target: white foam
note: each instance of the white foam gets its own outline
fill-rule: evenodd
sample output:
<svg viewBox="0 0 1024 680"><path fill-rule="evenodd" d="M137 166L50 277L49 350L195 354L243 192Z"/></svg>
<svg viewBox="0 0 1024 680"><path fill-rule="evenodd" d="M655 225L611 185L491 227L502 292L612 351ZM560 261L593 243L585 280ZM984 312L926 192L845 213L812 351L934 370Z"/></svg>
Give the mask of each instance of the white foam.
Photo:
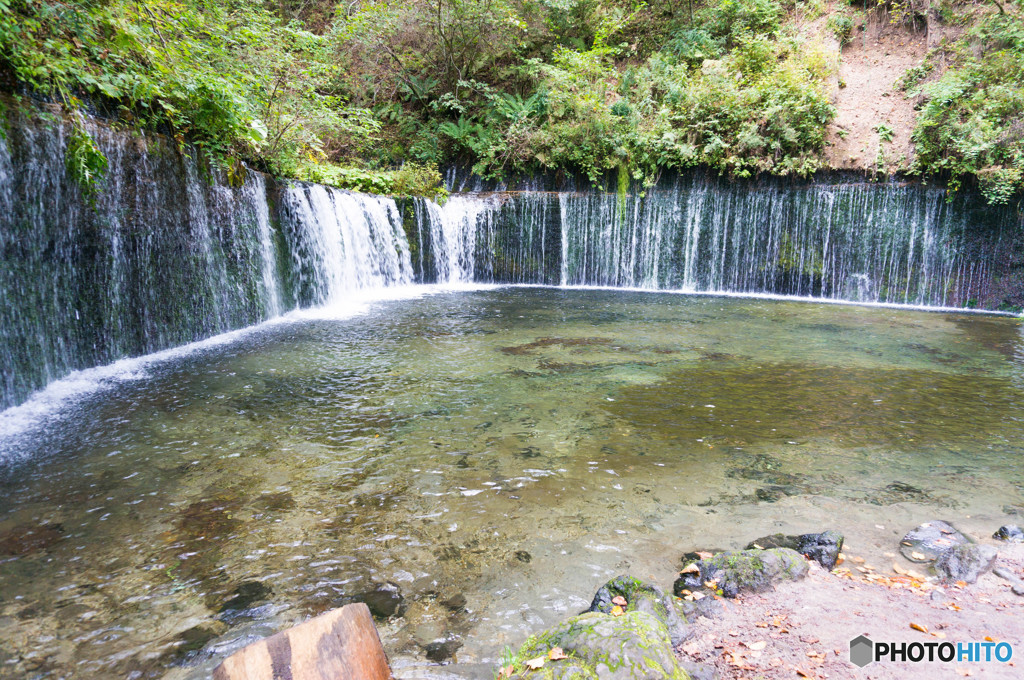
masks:
<svg viewBox="0 0 1024 680"><path fill-rule="evenodd" d="M456 286L410 285L354 292L349 299L320 307L298 310L256 325L220 334L210 338L139 357L127 358L102 366L75 371L35 392L23 403L0 412L0 464L14 462L17 456L18 444L25 437L37 433L84 397L113 388L119 385L149 378L153 367L198 353L230 345L274 326L316 320L339 320L351 318L366 313L376 303L411 299L454 291L484 290L495 286L461 284Z"/></svg>

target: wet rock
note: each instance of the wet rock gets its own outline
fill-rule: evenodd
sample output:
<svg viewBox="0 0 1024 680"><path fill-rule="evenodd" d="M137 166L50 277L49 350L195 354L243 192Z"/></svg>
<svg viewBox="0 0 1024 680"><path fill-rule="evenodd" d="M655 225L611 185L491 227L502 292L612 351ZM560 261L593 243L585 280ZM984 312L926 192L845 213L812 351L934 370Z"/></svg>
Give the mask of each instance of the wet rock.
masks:
<svg viewBox="0 0 1024 680"><path fill-rule="evenodd" d="M788 487L796 486L803 481L803 477L781 471L782 463L773 457L765 454L756 454L748 459L742 466L729 469L726 473L728 477L764 482L773 486Z"/></svg>
<svg viewBox="0 0 1024 680"><path fill-rule="evenodd" d="M28 525L18 526L0 535L0 555L25 556L45 550L64 538L65 528L60 524L45 524L41 525Z"/></svg>
<svg viewBox="0 0 1024 680"><path fill-rule="evenodd" d="M268 599L272 594L272 589L264 583L255 581L247 581L239 584L233 592L233 596L220 607L219 613L229 618L251 608L256 603Z"/></svg>
<svg viewBox="0 0 1024 680"><path fill-rule="evenodd" d="M374 617L381 618L388 618L401 615L405 608L405 601L399 587L395 583L388 582L378 585L373 589L360 594L355 597L353 601L365 603Z"/></svg>
<svg viewBox="0 0 1024 680"><path fill-rule="evenodd" d="M595 595L588 611L610 614L615 606L613 599L620 596L626 600L625 611L640 611L652 615L665 626L673 645L677 645L687 637L689 632L687 625L673 598L667 595L659 588L635 578L623 575L611 580L599 589Z"/></svg>
<svg viewBox="0 0 1024 680"><path fill-rule="evenodd" d="M790 486L772 485L755 490L755 496L758 501L772 503L779 501L788 496L800 495L801 491L798 487Z"/></svg>
<svg viewBox="0 0 1024 680"><path fill-rule="evenodd" d="M175 638L170 649L161 656L164 663L174 665L180 665L188 662L195 658L198 654L207 644L221 635L228 629L228 625L220 621L198 625L179 633Z"/></svg>
<svg viewBox="0 0 1024 680"><path fill-rule="evenodd" d="M1024 542L1024 531L1018 525L1004 525L997 530L993 535L993 537L999 540L1017 543Z"/></svg>
<svg viewBox="0 0 1024 680"><path fill-rule="evenodd" d="M941 579L948 582L963 581L970 583L976 582L978 577L992 568L998 554L997 550L993 547L966 543L955 545L942 554L935 562L934 569Z"/></svg>
<svg viewBox="0 0 1024 680"><path fill-rule="evenodd" d="M208 542L217 539L227 539L241 528L241 522L236 516L241 504L237 498L228 494L219 497L193 502L182 511L178 520L178 527L186 539L193 542L200 541Z"/></svg>
<svg viewBox="0 0 1024 680"><path fill-rule="evenodd" d="M291 510L297 506L292 493L286 492L279 492L262 494L253 501L253 505L259 510L273 513Z"/></svg>
<svg viewBox="0 0 1024 680"><path fill-rule="evenodd" d="M447 599L441 601L442 606L455 613L465 612L467 604L467 599L463 594L459 593Z"/></svg>
<svg viewBox="0 0 1024 680"><path fill-rule="evenodd" d="M900 551L906 559L915 562L934 562L946 552L955 546L970 543L970 539L946 522L938 520L934 520L920 525L906 534L900 542Z"/></svg>
<svg viewBox="0 0 1024 680"><path fill-rule="evenodd" d="M424 645L424 649L427 659L436 663L444 663L454 661L456 653L464 644L458 638L450 637L441 640L437 640Z"/></svg>
<svg viewBox="0 0 1024 680"><path fill-rule="evenodd" d="M824 532L795 535L775 534L757 539L746 546L746 550L755 549L788 548L796 551L807 557L816 561L830 571L835 566L845 538L836 531L828 530Z"/></svg>
<svg viewBox="0 0 1024 680"><path fill-rule="evenodd" d="M864 500L876 505L891 505L899 503L935 501L935 500L927 491L906 483L898 481L894 481L883 488L875 491Z"/></svg>
<svg viewBox="0 0 1024 680"><path fill-rule="evenodd" d="M694 591L707 590L705 583L714 581L716 592L726 597L734 597L744 592L757 592L771 589L778 582L802 579L807 574L808 568L806 561L801 554L789 548L775 548L764 550L729 551L692 563L697 569L681 575L674 585L675 595L681 595L683 590Z"/></svg>
<svg viewBox="0 0 1024 680"><path fill-rule="evenodd" d="M587 612L555 626L534 638L535 642L520 649L516 656L524 660L547 654L552 647L558 646L572 658L545 664L543 676L558 680L597 678L605 680L689 680L689 676L676 659L666 627L657 618L643 611L631 611L621 616L615 617L595 612Z"/></svg>
<svg viewBox="0 0 1024 680"><path fill-rule="evenodd" d="M531 562L532 558L531 554L524 550L519 550L514 553L514 557L519 561L525 563Z"/></svg>

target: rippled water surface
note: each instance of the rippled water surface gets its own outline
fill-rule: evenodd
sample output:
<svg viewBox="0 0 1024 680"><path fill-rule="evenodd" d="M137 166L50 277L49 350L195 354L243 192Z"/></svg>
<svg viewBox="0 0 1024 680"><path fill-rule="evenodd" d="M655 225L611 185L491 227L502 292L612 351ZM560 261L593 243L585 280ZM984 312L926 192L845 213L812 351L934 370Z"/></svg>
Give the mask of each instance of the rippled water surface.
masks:
<svg viewBox="0 0 1024 680"><path fill-rule="evenodd" d="M956 519L968 530L989 532L1024 507L1024 347L1019 319L776 301L601 291L507 288L379 303L362 316L341 320L310 320L268 327L227 346L201 351L151 369L152 376L86 398L28 440L1 440L9 458L0 487L0 678L204 678L226 654L246 643L392 583L402 593L401 614L380 622L381 634L399 677L491 676L495 656L543 626L583 609L604 580L626 571L669 587L681 553L696 548L739 547L765 533L840 528L862 555L889 551L903 531L932 516Z"/></svg>

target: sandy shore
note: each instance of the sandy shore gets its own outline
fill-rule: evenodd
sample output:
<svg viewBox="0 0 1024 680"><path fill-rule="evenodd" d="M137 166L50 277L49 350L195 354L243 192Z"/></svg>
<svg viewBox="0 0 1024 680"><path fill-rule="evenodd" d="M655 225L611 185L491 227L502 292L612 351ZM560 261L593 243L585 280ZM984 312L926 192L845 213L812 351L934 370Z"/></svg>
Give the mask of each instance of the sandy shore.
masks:
<svg viewBox="0 0 1024 680"><path fill-rule="evenodd" d="M875 680L901 680L909 678L1024 678L1024 598L1011 593L1011 583L989 572L975 583L941 586L923 577L923 569L902 559L894 550L884 564L870 562L848 550L843 563L830 573L813 562L807 579L779 585L771 592L722 601L720 616L699 619L694 625L693 635L678 651L681 661L695 661L714 668L721 679L830 678L861 678ZM876 662L860 669L849 662L849 641L862 634L877 642L1010 642L1015 652L1010 662ZM996 565L1010 569L1018 578L1024 578L1024 545L984 541L1000 549Z"/></svg>

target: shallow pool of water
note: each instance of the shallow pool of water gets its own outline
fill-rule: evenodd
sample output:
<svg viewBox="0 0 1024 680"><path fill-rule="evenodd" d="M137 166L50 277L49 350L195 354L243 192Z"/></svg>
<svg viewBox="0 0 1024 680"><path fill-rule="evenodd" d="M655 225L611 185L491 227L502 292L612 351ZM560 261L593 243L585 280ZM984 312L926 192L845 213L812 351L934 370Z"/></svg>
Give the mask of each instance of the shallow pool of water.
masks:
<svg viewBox="0 0 1024 680"><path fill-rule="evenodd" d="M78 400L30 437L0 437L8 459L0 485L0 677L203 678L229 652L255 639L384 587L402 593L401 615L379 622L382 637L399 677L490 677L498 653L546 625L583 609L602 582L625 571L670 587L681 553L695 548L736 548L763 534L840 528L859 554L880 556L912 525L935 516L957 520L967 531L989 532L1024 507L1024 343L1018 318L764 300L603 291L505 288L379 303L354 319L297 321L259 329L234 343L193 353L150 368L151 375Z"/></svg>

